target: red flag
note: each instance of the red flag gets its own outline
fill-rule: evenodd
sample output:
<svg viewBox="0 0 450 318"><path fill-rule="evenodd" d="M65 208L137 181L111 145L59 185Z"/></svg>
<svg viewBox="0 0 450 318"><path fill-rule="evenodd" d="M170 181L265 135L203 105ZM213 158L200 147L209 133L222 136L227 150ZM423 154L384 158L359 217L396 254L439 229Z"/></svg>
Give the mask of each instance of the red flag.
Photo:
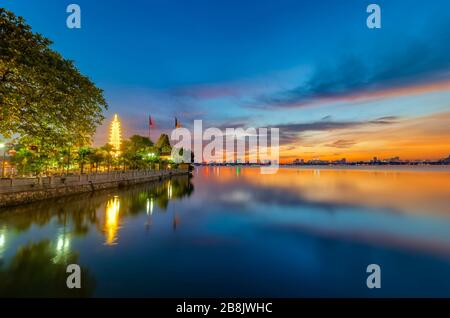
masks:
<svg viewBox="0 0 450 318"><path fill-rule="evenodd" d="M149 126L150 128L154 128L154 122L151 116L149 116Z"/></svg>
<svg viewBox="0 0 450 318"><path fill-rule="evenodd" d="M176 117L175 118L175 128L181 128L181 125Z"/></svg>

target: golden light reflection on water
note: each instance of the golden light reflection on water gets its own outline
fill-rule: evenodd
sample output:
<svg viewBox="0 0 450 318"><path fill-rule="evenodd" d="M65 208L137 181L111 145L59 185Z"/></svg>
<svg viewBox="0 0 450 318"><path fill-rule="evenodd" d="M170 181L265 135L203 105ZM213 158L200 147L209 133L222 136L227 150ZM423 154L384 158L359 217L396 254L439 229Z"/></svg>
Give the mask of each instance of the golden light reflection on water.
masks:
<svg viewBox="0 0 450 318"><path fill-rule="evenodd" d="M170 180L168 182L167 193L168 191L168 198L171 199L172 197L173 190L172 188L172 184Z"/></svg>
<svg viewBox="0 0 450 318"><path fill-rule="evenodd" d="M153 214L154 206L154 200L152 196L151 198L147 198L146 203L146 211L147 215L151 215Z"/></svg>
<svg viewBox="0 0 450 318"><path fill-rule="evenodd" d="M2 227L4 228L0 228L0 260L1 260L5 251L6 247L6 227Z"/></svg>
<svg viewBox="0 0 450 318"><path fill-rule="evenodd" d="M67 233L64 231L58 235L56 246L56 254L52 261L55 263L62 263L66 262L66 261L70 255L71 236Z"/></svg>
<svg viewBox="0 0 450 318"><path fill-rule="evenodd" d="M306 200L323 203L356 205L396 209L403 212L414 213L437 213L450 215L450 168L448 167L426 169L417 167L403 168L388 167L384 168L363 168L359 169L329 168L316 169L312 168L282 168L274 175L262 175L259 168L222 168L219 181L223 183L236 182L246 182L257 187L277 188ZM203 174L203 177L210 178L211 174Z"/></svg>
<svg viewBox="0 0 450 318"><path fill-rule="evenodd" d="M106 240L105 245L114 245L116 244L118 229L119 231L119 220L120 202L119 197L115 196L107 202L106 207L106 214L105 225L104 229L106 236Z"/></svg>

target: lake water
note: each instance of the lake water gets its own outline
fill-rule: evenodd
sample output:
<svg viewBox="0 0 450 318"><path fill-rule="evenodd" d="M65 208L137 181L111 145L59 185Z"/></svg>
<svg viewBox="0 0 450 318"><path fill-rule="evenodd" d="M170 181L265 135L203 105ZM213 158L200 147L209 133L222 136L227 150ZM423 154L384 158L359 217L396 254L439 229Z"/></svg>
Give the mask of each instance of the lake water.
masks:
<svg viewBox="0 0 450 318"><path fill-rule="evenodd" d="M13 208L0 210L0 296L187 297L348 297L450 296L450 171L446 167L433 169L410 168L346 169L283 168L275 175L261 175L258 168L228 168L204 167L195 169L192 177L178 177L162 182L69 197ZM82 267L82 290L66 289L66 265L77 263ZM381 268L381 289L368 289L366 285L368 264L378 264Z"/></svg>

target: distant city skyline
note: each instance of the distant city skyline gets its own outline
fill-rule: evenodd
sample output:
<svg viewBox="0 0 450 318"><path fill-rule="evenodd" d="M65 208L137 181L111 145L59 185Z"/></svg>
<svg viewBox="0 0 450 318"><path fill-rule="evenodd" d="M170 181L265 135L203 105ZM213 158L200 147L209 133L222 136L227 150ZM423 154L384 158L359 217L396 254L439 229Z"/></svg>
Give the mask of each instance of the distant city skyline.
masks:
<svg viewBox="0 0 450 318"><path fill-rule="evenodd" d="M67 3L56 0L39 1L3 0L2 6L25 18L33 29L54 41L53 47L65 57L74 60L77 67L103 89L110 108L94 139L95 146L108 142L108 128L115 112L121 117L125 138L135 134L148 135L148 115L155 119L154 140L161 132L170 133L176 116L185 128L192 128L194 119L202 119L207 127L280 127L281 162L291 162L297 158L328 160L346 159L352 161L398 157L407 160L436 160L446 158L450 152L450 3L445 0L430 1L425 7L422 1L376 1L382 8L382 29L370 30L365 26L367 1L346 2L330 0L321 5L309 1L291 0L269 1L206 0L130 1L126 3L117 0L77 1L82 11L82 30L70 30L65 25Z"/></svg>
<svg viewBox="0 0 450 318"><path fill-rule="evenodd" d="M425 159L407 160L403 159L398 156L390 158L382 158L374 157L369 160L359 160L351 161L346 159L348 158L343 158L335 160L322 160L318 158L307 160L300 158L295 159L292 164L328 164L370 164L378 165L387 164L450 164L450 154L448 157L437 159Z"/></svg>

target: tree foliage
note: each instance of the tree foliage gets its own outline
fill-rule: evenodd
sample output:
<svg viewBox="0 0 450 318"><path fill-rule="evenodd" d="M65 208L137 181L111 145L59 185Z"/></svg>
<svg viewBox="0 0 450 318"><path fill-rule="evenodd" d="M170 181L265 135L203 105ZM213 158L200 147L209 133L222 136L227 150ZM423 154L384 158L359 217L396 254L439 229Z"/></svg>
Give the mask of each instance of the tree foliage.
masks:
<svg viewBox="0 0 450 318"><path fill-rule="evenodd" d="M122 158L125 164L132 169L136 169L143 168L147 165L148 161L152 160L154 158L149 154L154 154L154 150L153 143L149 138L137 135L133 135L130 139L123 142L122 149Z"/></svg>
<svg viewBox="0 0 450 318"><path fill-rule="evenodd" d="M102 111L107 108L102 90L96 87L89 78L83 75L78 71L73 62L63 58L60 54L51 49L51 41L39 34L33 33L30 26L23 19L0 7L0 134L7 138L18 136L22 144L36 145L45 152L49 153L55 149L72 145L82 146L89 142L96 129L103 119Z"/></svg>

